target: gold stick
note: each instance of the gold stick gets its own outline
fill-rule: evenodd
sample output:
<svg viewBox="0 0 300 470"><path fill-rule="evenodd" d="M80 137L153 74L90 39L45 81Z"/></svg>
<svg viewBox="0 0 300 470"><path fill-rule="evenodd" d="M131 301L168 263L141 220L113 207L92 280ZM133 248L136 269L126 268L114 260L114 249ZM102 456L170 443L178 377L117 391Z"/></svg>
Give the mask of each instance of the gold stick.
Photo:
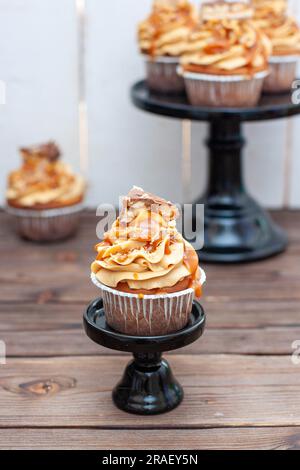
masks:
<svg viewBox="0 0 300 470"><path fill-rule="evenodd" d="M79 33L78 42L78 60L79 94L78 114L79 122L79 144L80 166L80 170L84 177L87 178L89 171L89 162L88 139L88 119L86 97L85 68L85 49L86 27L86 0L76 0L76 7L78 19L78 29Z"/></svg>

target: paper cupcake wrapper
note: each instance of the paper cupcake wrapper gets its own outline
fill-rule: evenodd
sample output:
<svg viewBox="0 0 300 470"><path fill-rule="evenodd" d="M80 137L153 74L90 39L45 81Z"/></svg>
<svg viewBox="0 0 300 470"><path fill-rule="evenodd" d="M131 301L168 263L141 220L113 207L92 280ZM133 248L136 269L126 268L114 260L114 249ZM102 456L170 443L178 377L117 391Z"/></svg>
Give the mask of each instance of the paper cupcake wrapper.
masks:
<svg viewBox="0 0 300 470"><path fill-rule="evenodd" d="M144 54L142 54L142 57L147 61L145 62L150 62L166 64L178 64L180 59L178 56L174 57L170 56L160 56L154 57Z"/></svg>
<svg viewBox="0 0 300 470"><path fill-rule="evenodd" d="M178 331L185 327L189 319L192 308L192 304L194 297L194 289L189 289L175 293L160 295L147 295L142 298L137 294L124 293L108 287L104 285L97 280L96 275L92 272L91 277L92 281L101 291L107 323L114 329L123 333L132 335L153 336L158 336ZM206 277L204 271L201 269L201 283L204 284Z"/></svg>
<svg viewBox="0 0 300 470"><path fill-rule="evenodd" d="M260 98L264 81L269 72L265 71L257 73L253 77L237 75L228 76L222 75L213 75L200 73L186 72L179 67L178 71L184 78L186 90L190 103L195 106L222 107L250 107L256 105Z"/></svg>
<svg viewBox="0 0 300 470"><path fill-rule="evenodd" d="M182 76L186 79L200 80L212 82L239 82L250 81L254 79L262 79L268 76L269 71L262 71L257 73L252 76L236 75L219 75L200 73L191 72L187 71L183 71L182 67L179 66L177 69L177 73Z"/></svg>
<svg viewBox="0 0 300 470"><path fill-rule="evenodd" d="M11 215L17 232L23 237L32 241L41 242L51 242L61 240L69 237L77 232L80 220L80 215L83 209L83 204L78 204L72 206L56 209L38 210L34 210L14 208L10 206L6 206L6 212Z"/></svg>
<svg viewBox="0 0 300 470"><path fill-rule="evenodd" d="M84 205L81 203L75 205L52 209L39 210L16 208L8 205L7 204L5 208L6 212L12 215L19 217L30 216L28 217L44 218L55 217L63 215L67 215L79 212L84 209Z"/></svg>
<svg viewBox="0 0 300 470"><path fill-rule="evenodd" d="M288 55L286 56L271 56L269 59L269 63L272 64L273 64L292 63L297 62L300 60L300 54L299 56L295 55Z"/></svg>
<svg viewBox="0 0 300 470"><path fill-rule="evenodd" d="M269 76L264 81L263 91L267 93L278 93L287 92L291 90L293 82L296 77L296 73L297 65L299 61L300 57L294 56L272 56L269 60L270 72Z"/></svg>
<svg viewBox="0 0 300 470"><path fill-rule="evenodd" d="M150 90L161 93L182 93L184 90L184 79L177 74L177 69L179 61L178 57L152 57L143 55L146 65L147 80L147 84Z"/></svg>

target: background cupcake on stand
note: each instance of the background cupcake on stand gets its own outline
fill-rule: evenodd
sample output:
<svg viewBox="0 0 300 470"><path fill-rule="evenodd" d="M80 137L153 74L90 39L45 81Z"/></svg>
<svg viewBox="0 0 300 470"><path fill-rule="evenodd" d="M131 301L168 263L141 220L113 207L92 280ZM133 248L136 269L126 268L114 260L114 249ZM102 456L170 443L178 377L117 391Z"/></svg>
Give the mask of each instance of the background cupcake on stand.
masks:
<svg viewBox="0 0 300 470"><path fill-rule="evenodd" d="M296 70L300 55L300 29L296 21L288 12L288 4L287 0L253 0L253 4L255 8L255 23L270 39L273 48L272 55L269 59L270 73L266 79L264 85L264 91L273 93L289 91L296 76Z"/></svg>
<svg viewBox="0 0 300 470"><path fill-rule="evenodd" d="M187 0L154 0L151 15L138 25L138 38L140 50L146 60L147 81L150 89L157 92L174 93L179 93L184 91L184 83L182 77L178 76L177 72L177 68L181 54L186 50L187 39L191 30L194 28L198 21L197 13L195 7Z"/></svg>
<svg viewBox="0 0 300 470"><path fill-rule="evenodd" d="M188 98L193 105L200 106L237 107L247 107L256 105L261 95L264 80L268 73L268 59L272 50L270 40L252 23L253 11L250 3L240 1L234 2L219 1L215 2L204 2L202 6L199 25L190 35L186 53L181 58L179 72L184 77Z"/></svg>
<svg viewBox="0 0 300 470"><path fill-rule="evenodd" d="M11 173L8 178L8 185L6 197L7 201L6 211L13 217L16 228L20 235L33 241L54 241L66 238L74 234L77 230L85 192L85 183L82 177L74 174L69 166L60 160L60 151L55 143L51 142L45 144L21 149L22 163L21 168Z"/></svg>

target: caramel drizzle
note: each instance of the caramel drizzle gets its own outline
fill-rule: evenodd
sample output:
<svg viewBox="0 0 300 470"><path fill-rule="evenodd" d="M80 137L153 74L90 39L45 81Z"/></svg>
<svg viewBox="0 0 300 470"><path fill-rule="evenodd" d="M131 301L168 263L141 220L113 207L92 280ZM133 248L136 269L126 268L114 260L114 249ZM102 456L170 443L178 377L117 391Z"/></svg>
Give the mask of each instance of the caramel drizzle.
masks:
<svg viewBox="0 0 300 470"><path fill-rule="evenodd" d="M228 52L234 46L240 45L244 47L243 57L248 62L245 66L227 70L220 67L219 62L223 60L231 61L240 56L239 55L222 59L216 60L215 64L207 65L203 65L187 61L187 63L183 62L183 69L187 71L199 73L206 73L227 75L238 74L244 74L251 75L258 72L266 70L268 61L269 53L263 41L262 33L256 28L252 22L246 22L239 20L224 20L217 22L210 20L203 23L198 32L209 32L211 36L208 43L198 52L200 58L203 55L216 55ZM260 54L263 60L263 65L259 67L254 65L255 57ZM251 33L254 37L253 43L247 44L247 36ZM198 41L197 35L190 37L191 44Z"/></svg>

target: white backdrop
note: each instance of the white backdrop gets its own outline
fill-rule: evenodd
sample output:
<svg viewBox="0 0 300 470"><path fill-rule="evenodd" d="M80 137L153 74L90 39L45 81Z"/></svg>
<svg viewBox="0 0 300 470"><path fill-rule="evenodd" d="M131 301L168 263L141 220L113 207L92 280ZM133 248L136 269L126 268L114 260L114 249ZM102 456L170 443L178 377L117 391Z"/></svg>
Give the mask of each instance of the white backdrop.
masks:
<svg viewBox="0 0 300 470"><path fill-rule="evenodd" d="M89 144L88 153L89 205L96 205L102 202L117 202L119 194L125 194L130 186L135 184L179 202L187 198L183 191L181 154L182 126L180 121L148 115L134 108L129 101L129 88L132 83L143 76L143 65L138 53L135 35L137 22L149 12L151 0L77 0L0 0L0 79L6 82L7 89L6 104L0 106L0 143L1 149L0 188L3 200L7 172L19 165L18 147L52 138L62 146L65 159L79 169L79 114L80 78L85 80L84 87L87 106L87 117ZM245 158L246 182L252 194L267 207L300 207L300 189L299 185L300 163L298 154L300 149L300 118L245 125L245 132L248 142ZM192 127L192 179L189 197L194 198L200 194L204 186L206 175L206 150L203 143L206 133L206 124L194 123ZM80 56L80 32L77 4L85 4L84 56ZM294 3L300 9L299 2Z"/></svg>

